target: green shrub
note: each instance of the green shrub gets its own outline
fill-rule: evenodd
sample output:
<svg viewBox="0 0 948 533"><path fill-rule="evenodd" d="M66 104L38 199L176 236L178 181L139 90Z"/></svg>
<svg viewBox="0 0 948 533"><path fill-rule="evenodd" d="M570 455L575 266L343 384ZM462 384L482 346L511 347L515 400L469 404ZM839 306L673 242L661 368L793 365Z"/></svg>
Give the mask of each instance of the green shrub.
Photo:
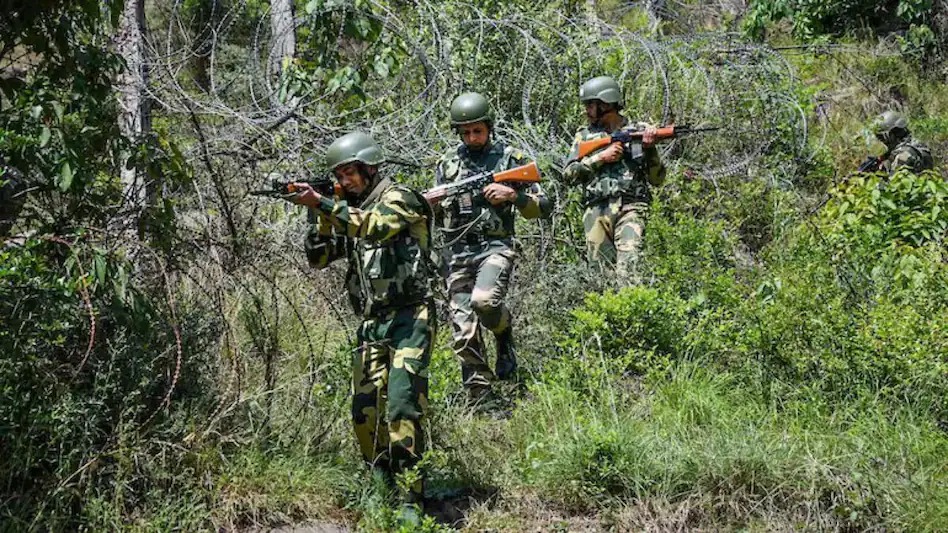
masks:
<svg viewBox="0 0 948 533"><path fill-rule="evenodd" d="M641 374L653 369L665 367L677 353L677 341L683 335L685 302L677 298L647 287L632 287L613 292L587 295L583 305L573 311L573 320L561 343L563 349L578 355L593 368L598 366L597 361L604 357L611 372Z"/></svg>
<svg viewBox="0 0 948 533"><path fill-rule="evenodd" d="M78 517L73 509L83 498L122 476L136 481L124 487L125 500L132 507L136 498L146 496L148 490L135 470L141 465L120 466L133 448L123 448L145 424L163 426L167 421L164 400L187 403L211 390L203 358L205 338L197 337L204 312L179 305L172 319L161 294L153 295L125 284L128 265L117 258L85 253L84 246L37 239L0 250L0 426L2 453L0 472L8 496L0 506L0 518L23 526L25 517L65 528L76 527ZM181 332L179 355L176 333ZM79 265L93 266L91 273Z"/></svg>
<svg viewBox="0 0 948 533"><path fill-rule="evenodd" d="M609 506L614 498L690 502L697 520L718 521L716 502L728 501L725 523L742 525L759 513L808 511L810 523L822 523L830 528L901 527L932 528L947 511L944 472L936 473L948 442L937 430L907 414L892 414L884 404L873 402L836 410L832 415L818 409L776 411L731 376L686 365L671 374L668 381L650 387L647 395L623 397L615 411L592 403L572 403L554 387L537 388L538 401L517 413L514 423L523 482L570 509L587 510ZM931 504L918 514L919 498L927 498Z"/></svg>
<svg viewBox="0 0 948 533"><path fill-rule="evenodd" d="M907 171L900 171L890 177L884 178L878 174L854 176L830 191L830 198L822 214L830 228L831 236L841 241L842 246L859 248L868 253L877 253L889 248L904 245L917 247L929 242L943 242L948 231L948 183L937 173L927 172L917 175Z"/></svg>

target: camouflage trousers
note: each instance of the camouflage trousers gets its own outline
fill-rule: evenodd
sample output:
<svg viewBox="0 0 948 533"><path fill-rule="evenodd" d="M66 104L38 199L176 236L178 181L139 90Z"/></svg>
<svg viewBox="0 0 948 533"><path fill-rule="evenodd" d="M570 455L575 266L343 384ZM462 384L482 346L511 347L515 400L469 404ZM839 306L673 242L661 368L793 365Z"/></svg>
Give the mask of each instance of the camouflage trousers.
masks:
<svg viewBox="0 0 948 533"><path fill-rule="evenodd" d="M359 346L356 350L353 363L352 402L352 415L356 437L364 460L371 465L390 469L395 473L404 472L414 467L420 459L425 445L422 424L427 409L428 371L433 339L436 333L436 314L431 301L401 308L382 317L374 317L364 320L357 333ZM420 478L407 496L412 499L420 497L422 488Z"/></svg>
<svg viewBox="0 0 948 533"><path fill-rule="evenodd" d="M588 206L584 215L584 225L589 261L599 263L605 270L614 268L618 277L635 285L640 281L638 272L644 233L644 228L648 210L648 204L641 202L624 201L619 198L611 198Z"/></svg>
<svg viewBox="0 0 948 533"><path fill-rule="evenodd" d="M511 313L504 303L514 268L515 250L507 249L491 253L482 258L459 266L453 265L447 280L453 329L453 348L461 364L463 386L474 395L489 387L496 378L487 361L480 326L484 326L496 335L503 333L511 325Z"/></svg>

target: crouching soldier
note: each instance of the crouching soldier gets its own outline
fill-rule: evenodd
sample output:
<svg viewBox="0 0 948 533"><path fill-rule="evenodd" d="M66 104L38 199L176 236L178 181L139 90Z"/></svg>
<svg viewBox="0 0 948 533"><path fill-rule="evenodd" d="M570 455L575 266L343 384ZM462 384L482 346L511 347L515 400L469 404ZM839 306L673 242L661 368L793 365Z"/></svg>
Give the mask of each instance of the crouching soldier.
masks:
<svg viewBox="0 0 948 533"><path fill-rule="evenodd" d="M933 158L929 147L923 143L913 138L908 128L908 121L902 114L892 111L886 111L872 122L872 130L877 139L886 146L886 153L879 157L871 157L860 166L859 170L873 172L881 169L891 174L900 169L905 169L915 173L933 169Z"/></svg>

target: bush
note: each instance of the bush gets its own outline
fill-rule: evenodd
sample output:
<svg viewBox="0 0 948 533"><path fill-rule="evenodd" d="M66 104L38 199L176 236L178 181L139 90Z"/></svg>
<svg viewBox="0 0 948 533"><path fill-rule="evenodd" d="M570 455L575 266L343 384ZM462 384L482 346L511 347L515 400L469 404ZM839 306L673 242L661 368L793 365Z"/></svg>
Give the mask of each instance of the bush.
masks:
<svg viewBox="0 0 948 533"><path fill-rule="evenodd" d="M77 526L75 509L85 494L94 493L119 477L139 479L135 471L144 465L123 463L133 452L134 435L149 426L163 426L167 421L164 410L166 400L183 403L212 388L205 380L204 360L191 354L202 353L200 318L204 313L184 307L176 309L176 319L169 316L160 292L157 298L123 283L128 268L121 260L100 255L86 256L82 244L69 246L48 240L30 240L21 247L6 247L0 253L0 418L2 450L0 478L4 479L6 496L0 510L3 520L22 525L28 516L55 528L71 529ZM135 481L123 488L125 502L134 507L136 498L146 496L148 488ZM94 266L93 273L80 268L80 263ZM179 354L175 328L182 332Z"/></svg>

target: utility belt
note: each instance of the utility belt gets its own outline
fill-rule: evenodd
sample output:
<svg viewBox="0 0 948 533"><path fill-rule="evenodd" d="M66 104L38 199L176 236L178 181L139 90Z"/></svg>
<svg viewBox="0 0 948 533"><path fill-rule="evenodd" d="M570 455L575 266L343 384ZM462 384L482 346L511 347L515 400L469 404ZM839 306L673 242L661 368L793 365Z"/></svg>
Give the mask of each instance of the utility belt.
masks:
<svg viewBox="0 0 948 533"><path fill-rule="evenodd" d="M361 316L366 319L381 320L387 320L400 310L407 307L412 307L426 303L430 303L432 296L425 294L410 296L403 301L386 305L376 305L364 310Z"/></svg>
<svg viewBox="0 0 948 533"><path fill-rule="evenodd" d="M513 241L512 237L493 237L478 233L470 233L465 235L451 245L450 249L453 254L461 254L474 251L480 251L490 246L494 243L499 242L508 247L513 247Z"/></svg>
<svg viewBox="0 0 948 533"><path fill-rule="evenodd" d="M651 200L651 191L647 184L643 182L634 182L625 187L620 188L588 189L584 191L583 199L582 203L584 208L589 207L593 205L618 199L625 203L640 202L649 203Z"/></svg>

